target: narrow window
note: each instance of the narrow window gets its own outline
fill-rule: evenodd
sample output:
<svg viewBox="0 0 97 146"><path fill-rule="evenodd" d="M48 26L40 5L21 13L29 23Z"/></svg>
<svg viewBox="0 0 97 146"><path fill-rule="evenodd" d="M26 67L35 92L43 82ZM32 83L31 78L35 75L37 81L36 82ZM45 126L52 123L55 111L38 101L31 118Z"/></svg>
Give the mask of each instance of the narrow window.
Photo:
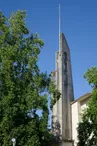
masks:
<svg viewBox="0 0 97 146"><path fill-rule="evenodd" d="M64 83L66 86L67 82L67 54L68 53L64 52Z"/></svg>
<svg viewBox="0 0 97 146"><path fill-rule="evenodd" d="M64 62L67 62L67 54L68 53L64 52Z"/></svg>

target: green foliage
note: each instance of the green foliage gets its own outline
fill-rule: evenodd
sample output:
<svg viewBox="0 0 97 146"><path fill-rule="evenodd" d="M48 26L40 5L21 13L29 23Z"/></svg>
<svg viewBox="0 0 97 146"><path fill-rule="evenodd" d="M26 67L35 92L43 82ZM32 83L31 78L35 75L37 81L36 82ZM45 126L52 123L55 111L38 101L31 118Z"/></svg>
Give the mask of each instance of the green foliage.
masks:
<svg viewBox="0 0 97 146"><path fill-rule="evenodd" d="M90 122L89 117L90 116L85 113L83 116L82 120L78 125L78 142L77 146L95 146L96 144L94 133L93 130L94 132L94 126L92 122Z"/></svg>
<svg viewBox="0 0 97 146"><path fill-rule="evenodd" d="M37 64L39 55L42 48L44 44L42 40L39 38L38 34L30 34L25 22L26 15L26 11L19 11L12 14L8 20L0 11L0 30L3 32L0 36L0 146L11 146L12 144L11 140L14 136L16 139L16 146L40 146L49 145L49 141L51 140L52 136L48 130L48 117L49 113L48 106L48 95L55 93L57 91L50 78L46 73L41 73ZM39 116L38 112L41 110L43 116ZM54 101L54 95L53 98Z"/></svg>
<svg viewBox="0 0 97 146"><path fill-rule="evenodd" d="M88 69L84 76L84 78L86 78L89 84L93 86L95 88L97 88L97 67L93 67L90 69Z"/></svg>
<svg viewBox="0 0 97 146"><path fill-rule="evenodd" d="M56 86L53 80L51 79L50 83L49 84L49 93L53 95L51 97L51 110L53 106L60 97L61 94L60 93L58 89L56 89ZM53 93L54 94L52 94L52 93Z"/></svg>
<svg viewBox="0 0 97 146"><path fill-rule="evenodd" d="M92 69L88 69L88 70L84 76L86 78L90 85L92 85L93 89L92 96L91 94L91 99L89 100L88 107L82 117L82 121L79 123L78 128L78 146L97 146L97 68L95 67L90 68Z"/></svg>

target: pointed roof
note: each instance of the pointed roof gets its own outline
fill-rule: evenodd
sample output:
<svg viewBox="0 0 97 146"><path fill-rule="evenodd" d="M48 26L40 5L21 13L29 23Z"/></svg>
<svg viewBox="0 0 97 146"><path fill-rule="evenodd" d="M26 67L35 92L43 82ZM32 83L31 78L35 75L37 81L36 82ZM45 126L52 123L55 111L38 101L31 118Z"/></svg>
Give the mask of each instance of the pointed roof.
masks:
<svg viewBox="0 0 97 146"><path fill-rule="evenodd" d="M64 41L68 48L69 50L69 47L65 36L64 33L60 33L60 40L62 40L62 43Z"/></svg>

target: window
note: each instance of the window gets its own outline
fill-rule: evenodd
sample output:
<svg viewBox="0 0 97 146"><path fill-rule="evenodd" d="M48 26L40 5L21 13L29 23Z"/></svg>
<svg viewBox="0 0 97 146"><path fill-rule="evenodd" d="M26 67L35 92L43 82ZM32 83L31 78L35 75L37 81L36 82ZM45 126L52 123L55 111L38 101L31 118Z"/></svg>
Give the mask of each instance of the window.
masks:
<svg viewBox="0 0 97 146"><path fill-rule="evenodd" d="M67 71L67 63L65 61L64 66L64 73L68 72Z"/></svg>
<svg viewBox="0 0 97 146"><path fill-rule="evenodd" d="M68 53L64 52L64 83L66 86L67 82L67 54Z"/></svg>
<svg viewBox="0 0 97 146"><path fill-rule="evenodd" d="M67 62L67 54L68 53L64 52L64 62Z"/></svg>

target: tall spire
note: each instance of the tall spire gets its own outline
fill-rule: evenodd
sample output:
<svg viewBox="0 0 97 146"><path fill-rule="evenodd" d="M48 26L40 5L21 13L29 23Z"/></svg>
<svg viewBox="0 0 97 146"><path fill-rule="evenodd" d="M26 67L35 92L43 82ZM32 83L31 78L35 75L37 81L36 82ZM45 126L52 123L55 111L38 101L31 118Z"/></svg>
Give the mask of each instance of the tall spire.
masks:
<svg viewBox="0 0 97 146"><path fill-rule="evenodd" d="M60 35L61 27L60 14L60 3L59 6L59 51L60 49Z"/></svg>

